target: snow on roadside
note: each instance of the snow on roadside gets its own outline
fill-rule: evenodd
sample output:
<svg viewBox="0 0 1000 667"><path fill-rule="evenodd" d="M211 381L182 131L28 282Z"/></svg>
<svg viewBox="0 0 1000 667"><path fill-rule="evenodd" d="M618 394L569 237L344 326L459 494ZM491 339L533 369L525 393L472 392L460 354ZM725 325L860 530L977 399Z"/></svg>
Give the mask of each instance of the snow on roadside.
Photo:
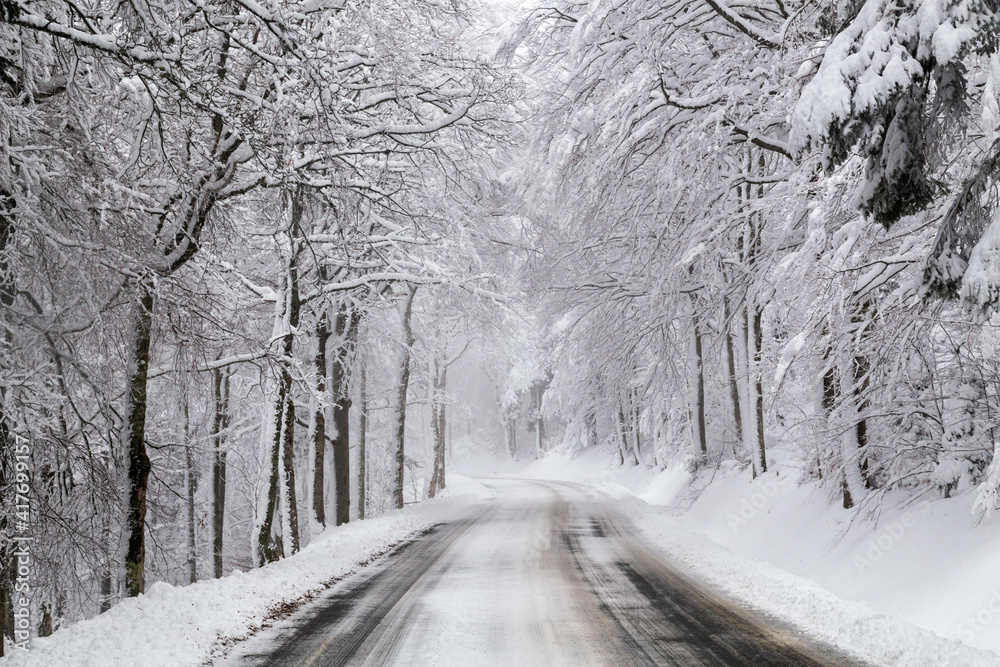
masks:
<svg viewBox="0 0 1000 667"><path fill-rule="evenodd" d="M112 665L178 667L204 664L221 645L244 638L264 626L280 607L308 599L323 590L331 580L339 580L431 526L461 516L471 502L482 501L495 495L488 487L460 475L450 475L448 491L438 498L367 520L329 529L298 554L271 565L244 573L237 571L220 579L206 580L182 588L159 582L150 586L147 595L125 600L102 615L62 628L49 638L32 638L30 651L14 651L0 662L5 667L72 665L83 667L104 667Z"/></svg>
<svg viewBox="0 0 1000 667"><path fill-rule="evenodd" d="M648 541L662 550L674 561L702 580L722 591L732 598L805 631L813 637L833 645L874 665L901 666L927 665L965 667L1000 665L1000 655L991 651L973 648L953 639L947 639L903 620L876 612L863 603L843 600L813 582L764 562L739 555L686 528L678 520L663 515L662 510L635 502L624 510Z"/></svg>

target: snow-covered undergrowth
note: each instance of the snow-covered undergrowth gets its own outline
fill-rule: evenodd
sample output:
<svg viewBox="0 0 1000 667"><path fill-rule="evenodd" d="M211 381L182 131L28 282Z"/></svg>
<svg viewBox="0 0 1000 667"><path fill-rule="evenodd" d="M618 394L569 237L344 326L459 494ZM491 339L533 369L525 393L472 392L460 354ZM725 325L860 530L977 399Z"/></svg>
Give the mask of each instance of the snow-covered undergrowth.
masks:
<svg viewBox="0 0 1000 667"><path fill-rule="evenodd" d="M491 497L493 492L477 482L454 474L449 480L450 487L439 498L371 519L329 529L299 553L272 565L182 587L159 583L151 585L146 595L121 602L103 615L63 628L50 637L32 640L30 651L16 651L0 661L4 667L70 665L101 667L119 665L142 667L200 665L223 652L228 645L250 635L271 622L280 613L316 595L326 587L431 526L460 516L471 502Z"/></svg>
<svg viewBox="0 0 1000 667"><path fill-rule="evenodd" d="M955 498L906 501L903 496L883 498L880 509L873 503L859 512L842 509L812 482L800 483L800 466L793 460L776 460L768 474L752 481L750 471L724 464L719 471L694 478L681 466L658 472L634 466L609 470L610 452L594 449L573 457L556 453L530 464L515 475L580 482L619 499L619 507L636 525L647 539L692 573L731 596L877 665L1000 665L1000 516L982 518L972 511L974 492Z"/></svg>

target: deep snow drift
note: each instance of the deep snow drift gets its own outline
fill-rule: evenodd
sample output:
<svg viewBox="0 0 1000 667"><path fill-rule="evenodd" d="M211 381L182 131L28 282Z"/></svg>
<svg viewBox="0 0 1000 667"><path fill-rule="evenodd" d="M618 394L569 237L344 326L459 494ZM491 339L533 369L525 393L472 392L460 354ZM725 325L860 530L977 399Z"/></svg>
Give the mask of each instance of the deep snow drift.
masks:
<svg viewBox="0 0 1000 667"><path fill-rule="evenodd" d="M682 464L659 472L642 467L609 468L610 452L599 447L574 456L556 451L528 465L475 463L467 466L478 474L501 474L579 482L621 499L620 506L649 540L696 575L748 604L779 617L824 640L880 665L1000 665L1000 517L983 517L972 511L975 492L950 499L932 499L904 502L903 496L884 498L880 510L874 505L846 511L812 482L800 483L800 467L775 449L771 471L756 480L732 463L694 480Z"/></svg>
<svg viewBox="0 0 1000 667"><path fill-rule="evenodd" d="M477 482L451 474L448 489L439 498L366 520L328 529L303 551L279 562L244 573L238 571L220 579L205 580L189 586L175 587L160 582L150 586L147 595L125 600L102 615L61 629L47 639L32 639L30 651L14 651L0 661L5 666L58 666L105 667L112 664L145 667L199 665L223 653L228 645L251 634L270 623L279 609L307 600L325 589L331 581L342 579L401 542L435 524L462 516L470 503L491 497L493 492Z"/></svg>

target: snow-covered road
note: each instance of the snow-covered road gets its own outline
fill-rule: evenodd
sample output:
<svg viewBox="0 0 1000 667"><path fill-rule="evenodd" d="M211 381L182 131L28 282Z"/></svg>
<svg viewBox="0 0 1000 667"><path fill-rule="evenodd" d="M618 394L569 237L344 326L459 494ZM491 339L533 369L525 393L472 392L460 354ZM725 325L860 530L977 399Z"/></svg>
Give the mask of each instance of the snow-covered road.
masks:
<svg viewBox="0 0 1000 667"><path fill-rule="evenodd" d="M608 506L575 485L511 480L490 480L498 492L496 499L463 519L438 526L420 539L403 545L385 559L332 589L330 593L248 644L231 657L248 665L626 665L784 665L853 664L844 656L795 636L786 628L742 610L678 572L634 536L630 525Z"/></svg>

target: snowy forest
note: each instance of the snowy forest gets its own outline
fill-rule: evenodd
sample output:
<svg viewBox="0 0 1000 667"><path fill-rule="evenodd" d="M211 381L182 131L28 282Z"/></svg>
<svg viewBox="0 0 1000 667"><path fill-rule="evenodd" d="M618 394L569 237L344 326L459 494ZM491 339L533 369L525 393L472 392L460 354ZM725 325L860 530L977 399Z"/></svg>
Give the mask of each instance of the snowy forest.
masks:
<svg viewBox="0 0 1000 667"><path fill-rule="evenodd" d="M981 516L1000 508L1000 188L1000 1L988 0L566 0L518 5L471 0L83 0L0 0L0 629L11 650L18 536L31 534L34 635L44 636L104 612L161 580L177 586L285 560L329 527L367 519L441 493L453 464L480 454L523 462L548 452L607 448L609 470L683 465L694 474L732 464L764 475L775 455L796 460L830 503L870 520L889 494L920 500L972 493Z"/></svg>

